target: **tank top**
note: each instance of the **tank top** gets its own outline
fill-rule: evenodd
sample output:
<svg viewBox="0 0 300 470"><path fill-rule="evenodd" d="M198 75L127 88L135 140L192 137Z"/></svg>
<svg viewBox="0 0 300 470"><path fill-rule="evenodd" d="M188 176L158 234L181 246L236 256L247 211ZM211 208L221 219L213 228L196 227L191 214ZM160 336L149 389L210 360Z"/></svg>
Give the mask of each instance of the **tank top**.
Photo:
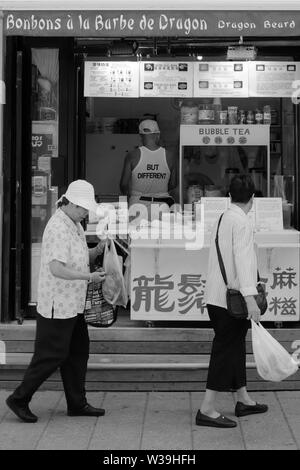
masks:
<svg viewBox="0 0 300 470"><path fill-rule="evenodd" d="M168 189L168 184L170 177L170 171L167 162L165 149L161 147L154 151L150 150L144 146L140 146L140 159L137 165L132 172L131 181L131 196L165 197L169 196Z"/></svg>

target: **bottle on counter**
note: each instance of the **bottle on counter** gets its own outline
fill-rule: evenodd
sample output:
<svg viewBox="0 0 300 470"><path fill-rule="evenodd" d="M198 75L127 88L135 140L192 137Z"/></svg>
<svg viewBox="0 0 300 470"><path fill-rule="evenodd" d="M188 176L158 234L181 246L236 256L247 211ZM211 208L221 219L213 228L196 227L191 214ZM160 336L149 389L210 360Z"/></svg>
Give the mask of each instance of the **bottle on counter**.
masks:
<svg viewBox="0 0 300 470"><path fill-rule="evenodd" d="M246 112L244 110L240 109L239 112L238 119L238 123L242 125L245 124L246 124Z"/></svg>
<svg viewBox="0 0 300 470"><path fill-rule="evenodd" d="M219 124L223 124L223 125L227 124L228 114L227 110L220 110L219 113L219 117L218 121Z"/></svg>
<svg viewBox="0 0 300 470"><path fill-rule="evenodd" d="M249 124L254 124L254 117L255 119L254 112L252 110L248 110L247 112L246 119L246 123Z"/></svg>
<svg viewBox="0 0 300 470"><path fill-rule="evenodd" d="M213 99L214 118L214 123L216 124L220 124L220 112L222 108L221 103L221 99L217 97Z"/></svg>
<svg viewBox="0 0 300 470"><path fill-rule="evenodd" d="M265 105L263 108L263 124L267 124L270 125L271 123L271 106L269 105Z"/></svg>
<svg viewBox="0 0 300 470"><path fill-rule="evenodd" d="M263 124L263 113L260 109L256 109L255 114L255 124Z"/></svg>
<svg viewBox="0 0 300 470"><path fill-rule="evenodd" d="M237 124L238 122L238 107L234 106L228 106L228 124Z"/></svg>

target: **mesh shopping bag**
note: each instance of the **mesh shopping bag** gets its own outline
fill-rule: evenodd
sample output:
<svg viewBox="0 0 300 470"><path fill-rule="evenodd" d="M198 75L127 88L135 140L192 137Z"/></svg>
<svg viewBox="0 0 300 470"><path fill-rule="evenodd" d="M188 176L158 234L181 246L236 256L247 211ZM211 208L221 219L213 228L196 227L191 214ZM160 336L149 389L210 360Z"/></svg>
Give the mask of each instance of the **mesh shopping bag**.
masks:
<svg viewBox="0 0 300 470"><path fill-rule="evenodd" d="M112 325L117 319L117 308L110 304L104 299L102 291L102 283L94 283L92 282L88 284L84 312L84 317L87 324L96 327L108 327Z"/></svg>

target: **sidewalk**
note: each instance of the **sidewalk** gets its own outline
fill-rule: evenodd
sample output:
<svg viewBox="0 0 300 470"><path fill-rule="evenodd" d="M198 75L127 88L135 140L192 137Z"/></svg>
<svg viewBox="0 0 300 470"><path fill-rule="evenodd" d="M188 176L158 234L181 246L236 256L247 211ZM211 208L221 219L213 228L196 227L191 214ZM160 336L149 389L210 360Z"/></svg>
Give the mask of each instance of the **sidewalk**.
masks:
<svg viewBox="0 0 300 470"><path fill-rule="evenodd" d="M266 449L295 450L300 449L300 391L254 392L250 395L258 401L269 405L269 413L238 418L233 415L235 396L230 393L220 395L219 410L229 417L238 420L238 427L231 429L220 429L195 426L195 415L203 396L203 392L98 392L88 393L88 399L91 404L106 408L106 415L100 418L70 417L66 415L64 392L45 391L37 392L31 403L31 410L39 416L39 421L35 424L22 423L6 406L5 399L11 392L2 390L0 394L0 450L14 449L49 450L63 449L124 450L185 450L226 449L243 450Z"/></svg>

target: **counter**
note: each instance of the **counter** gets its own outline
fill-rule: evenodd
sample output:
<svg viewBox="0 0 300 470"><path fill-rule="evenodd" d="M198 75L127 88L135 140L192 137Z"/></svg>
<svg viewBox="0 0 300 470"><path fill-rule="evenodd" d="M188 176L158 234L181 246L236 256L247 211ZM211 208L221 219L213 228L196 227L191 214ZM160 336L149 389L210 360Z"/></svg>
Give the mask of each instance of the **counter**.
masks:
<svg viewBox="0 0 300 470"><path fill-rule="evenodd" d="M131 243L131 319L138 320L204 321L209 320L203 298L205 286L210 242L210 233L206 232L203 236L203 249L186 249L186 243L191 240L166 238L150 239L132 238ZM276 232L255 232L255 241L258 257L258 264L261 280L265 282L268 295L268 309L261 321L290 322L299 320L299 278L300 232L293 230L284 230Z"/></svg>

